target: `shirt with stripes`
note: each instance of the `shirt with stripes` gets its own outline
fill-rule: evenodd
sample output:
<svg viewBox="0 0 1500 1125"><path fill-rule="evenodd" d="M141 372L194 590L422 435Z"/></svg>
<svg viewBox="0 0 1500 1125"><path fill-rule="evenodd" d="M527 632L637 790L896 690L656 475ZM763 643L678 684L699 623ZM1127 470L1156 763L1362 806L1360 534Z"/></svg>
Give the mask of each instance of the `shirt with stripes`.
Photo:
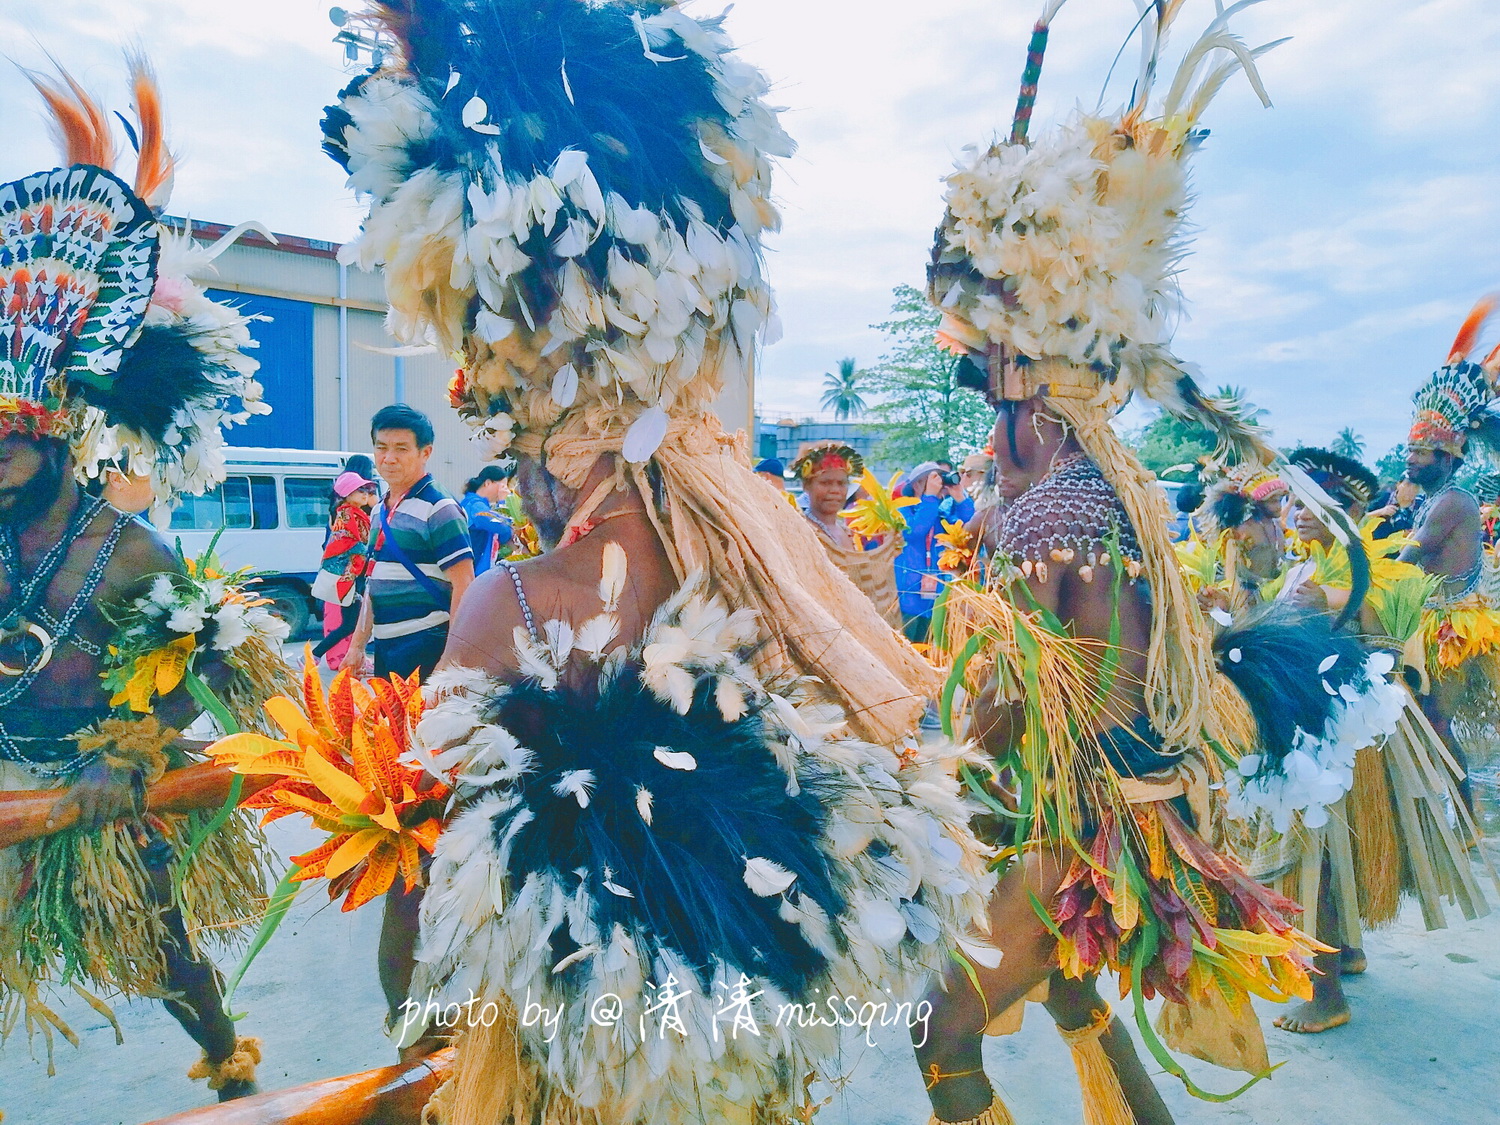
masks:
<svg viewBox="0 0 1500 1125"><path fill-rule="evenodd" d="M396 638L447 624L450 618L451 584L445 572L456 564L473 559L467 520L458 502L428 475L422 478L387 515L391 533L404 556L446 595L441 603L418 581L390 548L378 517L373 522L376 539L368 586L373 608L373 637L377 640Z"/></svg>

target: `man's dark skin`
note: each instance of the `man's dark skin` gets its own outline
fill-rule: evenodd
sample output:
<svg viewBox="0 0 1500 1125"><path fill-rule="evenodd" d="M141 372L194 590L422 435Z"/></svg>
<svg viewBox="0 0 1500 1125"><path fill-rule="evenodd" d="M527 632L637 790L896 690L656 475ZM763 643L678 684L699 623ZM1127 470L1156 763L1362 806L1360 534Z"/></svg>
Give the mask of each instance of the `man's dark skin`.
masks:
<svg viewBox="0 0 1500 1125"><path fill-rule="evenodd" d="M32 573L49 549L60 542L84 498L74 480L72 462L64 447L54 440L13 436L0 440L0 523L17 529L23 572ZM179 910L172 908L163 917L173 939L163 951L167 968L165 987L180 996L163 1004L213 1062L222 1062L235 1051L235 1029L222 1010L222 997L213 965L193 957ZM156 535L140 523L127 524L91 602L77 621L74 631L99 648L108 644L115 630L99 607L126 602L145 593L144 578L179 567L173 554ZM54 821L76 806L79 831L96 831L109 823L138 816L141 790L136 771L113 769L100 759L79 772L53 808ZM76 708L104 692L99 659L60 639L54 654L23 700L27 708ZM60 619L79 592L119 515L107 507L79 534L44 598L53 619ZM200 710L182 688L157 702L155 713L163 724L180 728L190 723ZM150 868L157 902L168 907L173 897L169 869ZM219 1093L221 1102L255 1092L253 1083L230 1081ZM8 608L13 595L11 576L0 573L0 610Z"/></svg>
<svg viewBox="0 0 1500 1125"><path fill-rule="evenodd" d="M990 938L1004 953L998 968L972 965L984 994L978 994L964 970L953 968L944 984L926 997L934 1007L930 1029L914 1029L917 1060L925 1078L935 1064L944 1078L928 1090L934 1113L940 1121L961 1122L982 1114L992 1103L995 1094L982 1070L981 1047L985 1022L1023 999L1036 985L1048 980L1050 995L1044 1006L1061 1029L1080 1029L1106 1008L1093 978L1072 981L1056 970L1056 940L1032 907L1032 896L1050 903L1067 871L1071 856L1062 850L1033 850L1001 879L989 903ZM1004 495L1019 495L1048 476L1056 462L1082 449L1048 413L1042 400L1017 403L1016 456L1012 455L1005 423L998 420L992 440ZM1115 611L1110 582L1103 574L1086 583L1073 568L1057 567L1046 582L1034 576L1025 580L1032 598L1055 613L1077 638L1107 641ZM1118 671L1103 711L1125 726L1146 712L1144 687L1151 615L1143 586L1125 584L1118 604L1121 632ZM1170 1125L1172 1118L1140 1060L1121 1020L1117 1016L1101 1038L1138 1125ZM993 687L976 704L973 730L985 752L998 756L1022 733L1021 707L997 699Z"/></svg>
<svg viewBox="0 0 1500 1125"><path fill-rule="evenodd" d="M1440 596L1457 596L1482 558L1482 522L1477 501L1469 493L1455 489L1436 496L1462 466L1462 460L1444 451L1412 449L1407 456L1407 477L1431 498L1424 506L1411 535L1417 542L1400 553L1401 560L1417 564L1430 574L1442 575L1445 580L1436 592ZM1464 692L1464 678L1456 672L1444 677L1432 677L1430 693L1421 698L1423 711L1449 749L1464 776L1460 783L1460 794L1472 813L1473 797L1467 757L1451 726Z"/></svg>
<svg viewBox="0 0 1500 1125"><path fill-rule="evenodd" d="M616 644L633 645L643 636L657 610L679 586L671 562L635 490L610 492L590 517L597 529L572 544L515 565L538 627L554 617L578 627L604 610L598 589L606 544L615 543L623 549L628 563L625 589L616 614L621 626ZM503 683L520 678L512 636L526 624L510 574L499 566L476 577L455 613L439 669L454 664L481 670ZM517 458L516 487L527 499L528 511L544 543L554 546L563 534L569 516L597 485L615 474L615 457L607 454L599 459L579 491L564 488L532 458ZM421 889L402 896L388 896L380 949L381 977L393 1026L399 1026L413 970L413 954L420 926ZM402 1051L410 1059L431 1052L445 1041L426 1036ZM567 675L588 674L576 663Z"/></svg>

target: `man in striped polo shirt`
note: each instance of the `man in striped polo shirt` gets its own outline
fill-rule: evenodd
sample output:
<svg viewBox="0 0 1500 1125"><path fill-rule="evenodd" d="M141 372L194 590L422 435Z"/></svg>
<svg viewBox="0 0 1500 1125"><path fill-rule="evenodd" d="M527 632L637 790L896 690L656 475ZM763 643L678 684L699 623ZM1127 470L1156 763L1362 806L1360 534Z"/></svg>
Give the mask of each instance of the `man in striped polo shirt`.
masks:
<svg viewBox="0 0 1500 1125"><path fill-rule="evenodd" d="M376 469L390 489L376 510L372 530L375 540L373 562L359 624L341 666L357 670L363 666L367 644L374 654L376 675L430 675L446 644L450 619L475 575L467 520L459 503L426 472L434 441L433 428L427 416L405 404L395 404L377 411L371 424Z"/></svg>

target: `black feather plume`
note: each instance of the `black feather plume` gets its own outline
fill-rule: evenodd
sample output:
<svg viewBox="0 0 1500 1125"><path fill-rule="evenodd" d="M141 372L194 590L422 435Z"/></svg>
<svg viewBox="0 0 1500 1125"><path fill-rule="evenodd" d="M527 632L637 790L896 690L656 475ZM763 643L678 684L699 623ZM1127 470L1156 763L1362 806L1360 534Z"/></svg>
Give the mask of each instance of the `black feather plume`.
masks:
<svg viewBox="0 0 1500 1125"><path fill-rule="evenodd" d="M672 34L668 43L651 49L668 62L649 60L633 17L637 8L617 3L587 4L574 0L401 0L376 6L373 19L401 41L406 69L440 111L439 133L425 157L413 165L464 166L478 179L491 164L488 149L498 147L508 176L529 178L550 168L560 152L570 148L583 151L603 193L616 190L629 201L687 220L683 198L696 202L709 225L723 233L735 224L726 194L711 180L698 140L697 123L707 120L729 129L732 119L719 101L704 60ZM339 163L346 163L344 129L350 124L346 112L332 106L324 117L325 149ZM479 133L462 123L463 108L477 95L487 106L486 124L499 128L499 134Z"/></svg>
<svg viewBox="0 0 1500 1125"><path fill-rule="evenodd" d="M203 351L193 345L193 329L187 322L143 326L135 344L125 351L116 378L105 388L79 380L73 388L80 398L104 411L109 421L139 432L161 443L178 410L190 401L212 397L216 389L215 369ZM233 372L223 371L221 378L233 378Z"/></svg>
<svg viewBox="0 0 1500 1125"><path fill-rule="evenodd" d="M756 709L733 723L724 721L714 700L715 678L701 679L688 714L682 716L649 692L634 674L614 678L597 694L548 691L532 682L514 686L495 702L488 720L501 724L535 755L534 769L521 783L522 797L535 818L514 837L509 874L518 887L531 872L550 872L564 885L575 884L583 870L594 889L608 876L635 897L594 891L594 920L604 935L618 922L629 932L644 932L682 955L707 993L717 962L768 978L795 996L826 968L826 959L777 913L780 897L755 895L743 879L747 857L768 858L797 875L787 897L810 897L832 919L845 911L839 867L821 847L827 809L840 781L810 768L802 770L798 795L787 795L787 777L768 746L768 722ZM552 787L565 772L589 769L596 779L586 808L571 794L559 796ZM655 755L659 749L693 755L696 769L668 769ZM652 793L652 821L647 825L636 805L640 788ZM512 814L497 815L492 829L497 844ZM572 950L553 949L559 959Z"/></svg>
<svg viewBox="0 0 1500 1125"><path fill-rule="evenodd" d="M1325 616L1275 604L1249 614L1216 636L1213 649L1220 668L1244 697L1257 723L1261 752L1272 770L1279 773L1300 729L1320 737L1339 700L1338 689L1345 684L1363 685L1366 650L1353 636L1336 631ZM1330 656L1338 657L1326 671L1320 671L1321 664Z"/></svg>

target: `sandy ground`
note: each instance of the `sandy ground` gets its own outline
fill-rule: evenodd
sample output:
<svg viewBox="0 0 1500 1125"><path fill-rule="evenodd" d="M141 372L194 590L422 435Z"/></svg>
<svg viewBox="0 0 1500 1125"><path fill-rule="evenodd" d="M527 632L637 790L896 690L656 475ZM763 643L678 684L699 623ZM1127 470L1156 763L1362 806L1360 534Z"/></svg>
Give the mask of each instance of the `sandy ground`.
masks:
<svg viewBox="0 0 1500 1125"><path fill-rule="evenodd" d="M1320 1036L1299 1038L1269 1027L1276 1006L1260 1004L1273 1060L1287 1062L1272 1078L1226 1106L1195 1101L1166 1075L1159 1081L1179 1122L1327 1125L1406 1123L1469 1125L1500 1121L1496 1090L1499 1082L1500 912L1469 923L1454 914L1448 929L1426 934L1417 911L1408 908L1395 925L1369 938L1370 972L1348 983L1355 1019L1351 1025ZM317 890L306 892L271 945L252 968L234 1000L245 1032L265 1039L262 1088L273 1088L387 1064L395 1054L378 1030L382 1014L373 962L379 916L374 908L343 915ZM48 1078L40 1040L29 1050L21 1032L0 1052L0 1103L7 1125L135 1125L209 1102L207 1091L183 1076L196 1051L158 1004L132 1003L116 1007L127 1041L118 1047L107 1024L80 1003L63 1006L81 1037L80 1050L58 1043L56 1076ZM987 1062L1021 1125L1061 1125L1081 1119L1070 1059L1042 1009L1032 1006L1020 1035L988 1042ZM818 1119L822 1125L917 1125L927 1119L925 1097L902 1036L887 1032L873 1049L852 1046L847 1060L853 1073ZM300 851L314 841L307 829L273 825L273 842L284 855ZM1197 1080L1214 1090L1232 1089L1234 1075L1195 1064Z"/></svg>

